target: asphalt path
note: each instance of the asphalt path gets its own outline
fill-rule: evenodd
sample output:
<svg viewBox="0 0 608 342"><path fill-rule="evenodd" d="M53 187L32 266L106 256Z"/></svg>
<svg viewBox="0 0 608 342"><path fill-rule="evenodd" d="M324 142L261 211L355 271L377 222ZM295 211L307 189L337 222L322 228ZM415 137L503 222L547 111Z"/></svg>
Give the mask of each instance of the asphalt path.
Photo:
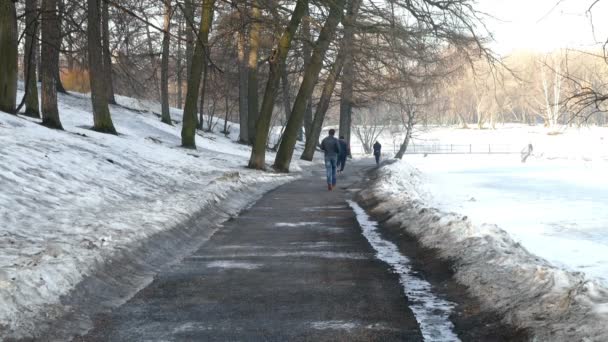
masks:
<svg viewBox="0 0 608 342"><path fill-rule="evenodd" d="M400 341L419 341L423 338L397 277L385 263L377 259L374 251L362 234L354 213L347 204L368 166L352 166L347 172L339 177L338 188L328 192L321 170L310 176L283 186L269 193L237 218L227 222L196 252L157 276L153 282L126 303L109 313L96 317L94 328L80 341Z"/></svg>

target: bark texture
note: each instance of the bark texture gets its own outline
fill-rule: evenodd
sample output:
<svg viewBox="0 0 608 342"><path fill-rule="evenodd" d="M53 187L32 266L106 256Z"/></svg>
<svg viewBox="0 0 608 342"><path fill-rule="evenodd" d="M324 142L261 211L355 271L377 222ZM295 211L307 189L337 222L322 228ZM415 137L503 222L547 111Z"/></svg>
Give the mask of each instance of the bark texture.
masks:
<svg viewBox="0 0 608 342"><path fill-rule="evenodd" d="M249 164L249 168L260 169L265 169L265 159L266 143L269 133L270 123L282 72L282 66L285 62L293 37L308 6L308 0L298 0L295 8L289 23L282 35L277 46L269 60L270 69L259 118L256 124L256 133Z"/></svg>
<svg viewBox="0 0 608 342"><path fill-rule="evenodd" d="M309 130L307 130L306 135L305 148L302 154L301 159L309 161L312 161L322 129L324 119L338 78L342 70L344 62L344 53L340 52L337 57L335 62L327 78L322 91L321 97L317 105L313 121Z"/></svg>
<svg viewBox="0 0 608 342"><path fill-rule="evenodd" d="M344 36L343 40L345 56L344 67L343 66L341 89L340 110L339 131L339 135L344 137L348 144L350 144L351 138L352 111L353 105L353 100L354 66L354 53L353 49L354 41L354 19L358 10L360 0L351 0L348 7L346 19L353 18L352 20L344 20Z"/></svg>
<svg viewBox="0 0 608 342"><path fill-rule="evenodd" d="M199 90L203 68L203 66L206 62L206 55L205 50L207 46L209 33L213 16L213 12L214 0L202 0L202 18L199 33L196 41L196 45L192 60L191 71L188 80L188 85L185 105L183 113L183 120L181 136L182 136L182 146L188 148L196 149L196 144L195 139L197 123L197 106Z"/></svg>
<svg viewBox="0 0 608 342"><path fill-rule="evenodd" d="M170 27L172 11L171 0L164 0L165 13L164 14L164 25L163 27L164 31L162 44L161 75L161 122L172 125L171 117L170 115L169 100L168 83L169 79L168 75L169 73Z"/></svg>
<svg viewBox="0 0 608 342"><path fill-rule="evenodd" d="M331 97L338 79L342 71L347 53L352 53L350 46L346 43L352 41L353 29L361 2L361 0L350 0L347 9L347 13L343 21L343 25L351 30L344 33L351 39L343 39L340 44L338 55L324 85L321 97L317 105L313 121L309 131L306 132L306 138L305 149L300 159L311 161L313 159L316 148L321 132L324 119L330 103Z"/></svg>
<svg viewBox="0 0 608 342"><path fill-rule="evenodd" d="M304 64L304 68L306 68L310 62L311 57L312 53L312 38L310 24L310 18L307 10L306 16L303 21L301 29L303 39L302 44L302 49ZM304 116L304 129L307 135L311 127L313 119L312 114L312 103L311 98L309 98L307 104L306 110ZM298 139L299 141L303 140L303 136L302 129L298 133Z"/></svg>
<svg viewBox="0 0 608 342"><path fill-rule="evenodd" d="M94 124L93 129L100 132L115 134L117 133L114 127L111 117L108 104L106 85L106 79L103 74L103 66L102 47L100 23L100 2L103 0L87 0L87 17L88 21L87 26L87 35L88 59L90 79L91 96L93 109Z"/></svg>
<svg viewBox="0 0 608 342"><path fill-rule="evenodd" d="M25 31L24 62L23 60L24 72L24 79L27 89L25 97L25 115L36 118L40 118L40 113L37 82L36 63L37 57L35 51L35 42L39 28L38 11L38 7L37 0L26 0L25 5L26 24Z"/></svg>
<svg viewBox="0 0 608 342"><path fill-rule="evenodd" d="M0 111L14 113L16 103L18 62L17 45L17 25L15 3L10 0L1 0L0 3Z"/></svg>
<svg viewBox="0 0 608 342"><path fill-rule="evenodd" d="M248 128L249 142L253 143L255 136L255 127L259 114L258 91L258 82L257 78L258 70L258 53L260 41L261 17L261 12L258 2L254 0L252 4L251 13L251 18L252 22L250 27L249 38L249 50L247 66L248 76L248 98Z"/></svg>
<svg viewBox="0 0 608 342"><path fill-rule="evenodd" d="M301 128L304 114L307 105L315 85L318 79L319 73L323 65L323 61L325 54L334 35L338 24L342 20L345 0L336 0L329 3L330 9L327 19L314 46L313 51L309 65L305 69L303 79L284 133L283 138L275 159L274 168L281 172L288 172L297 138L298 132Z"/></svg>
<svg viewBox="0 0 608 342"><path fill-rule="evenodd" d="M57 49L59 41L60 29L60 23L57 14L57 0L42 0L42 7L43 12L42 17L42 53L41 57L42 71L42 124L48 127L58 129L63 129L60 120L57 101L57 79L58 59L59 55Z"/></svg>
<svg viewBox="0 0 608 342"><path fill-rule="evenodd" d="M241 28L236 32L237 38L237 56L238 62L239 84L239 111L240 133L239 139L241 143L249 143L248 118L248 89L247 84L248 78L246 58L246 42L244 24L244 19L241 18Z"/></svg>
<svg viewBox="0 0 608 342"><path fill-rule="evenodd" d="M103 57L104 75L105 79L106 91L108 103L112 104L116 104L113 85L113 78L112 57L110 49L109 38L109 10L107 1L102 1L102 32L103 52L102 50Z"/></svg>

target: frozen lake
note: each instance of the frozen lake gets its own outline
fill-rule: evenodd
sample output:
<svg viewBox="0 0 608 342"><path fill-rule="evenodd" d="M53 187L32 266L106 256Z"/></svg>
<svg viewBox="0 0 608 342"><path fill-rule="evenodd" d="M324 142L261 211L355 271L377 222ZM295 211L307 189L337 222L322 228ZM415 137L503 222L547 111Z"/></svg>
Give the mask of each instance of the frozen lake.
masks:
<svg viewBox="0 0 608 342"><path fill-rule="evenodd" d="M506 231L531 252L546 259L555 265L574 271L579 271L608 285L608 163L601 160L590 161L567 159L550 160L532 158L526 163L521 163L519 155L430 155L426 157L419 155L407 155L404 160L422 171L422 188L427 201L445 211L468 215L474 224L495 224Z"/></svg>

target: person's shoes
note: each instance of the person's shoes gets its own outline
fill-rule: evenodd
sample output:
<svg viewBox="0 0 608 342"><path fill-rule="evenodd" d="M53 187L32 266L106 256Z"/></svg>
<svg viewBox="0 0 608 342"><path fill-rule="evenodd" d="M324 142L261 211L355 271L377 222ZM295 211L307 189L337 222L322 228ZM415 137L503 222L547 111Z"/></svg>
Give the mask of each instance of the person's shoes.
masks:
<svg viewBox="0 0 608 342"><path fill-rule="evenodd" d="M332 189L333 189L331 184L328 184L328 191L332 191Z"/></svg>
<svg viewBox="0 0 608 342"><path fill-rule="evenodd" d="M337 184L332 184L332 190L335 189L336 185Z"/></svg>

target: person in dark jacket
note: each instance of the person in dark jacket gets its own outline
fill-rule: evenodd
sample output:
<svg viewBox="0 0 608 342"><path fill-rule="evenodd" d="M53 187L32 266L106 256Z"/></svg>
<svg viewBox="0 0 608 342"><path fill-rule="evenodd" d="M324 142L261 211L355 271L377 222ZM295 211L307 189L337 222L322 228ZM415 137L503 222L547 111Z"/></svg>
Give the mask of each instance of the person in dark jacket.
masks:
<svg viewBox="0 0 608 342"><path fill-rule="evenodd" d="M377 140L373 146L373 152L377 166L379 166L380 159L381 153L381 145Z"/></svg>
<svg viewBox="0 0 608 342"><path fill-rule="evenodd" d="M350 149L344 137L345 136L340 136L339 140L341 152L339 156L338 155L337 167L339 168L338 172L341 173L344 171L347 156L350 154Z"/></svg>
<svg viewBox="0 0 608 342"><path fill-rule="evenodd" d="M327 137L322 140L320 148L324 151L325 155L325 162L326 172L327 178L328 190L331 191L335 188L337 181L336 171L337 169L337 159L341 152L339 140L334 137L335 133L335 129L330 129Z"/></svg>

